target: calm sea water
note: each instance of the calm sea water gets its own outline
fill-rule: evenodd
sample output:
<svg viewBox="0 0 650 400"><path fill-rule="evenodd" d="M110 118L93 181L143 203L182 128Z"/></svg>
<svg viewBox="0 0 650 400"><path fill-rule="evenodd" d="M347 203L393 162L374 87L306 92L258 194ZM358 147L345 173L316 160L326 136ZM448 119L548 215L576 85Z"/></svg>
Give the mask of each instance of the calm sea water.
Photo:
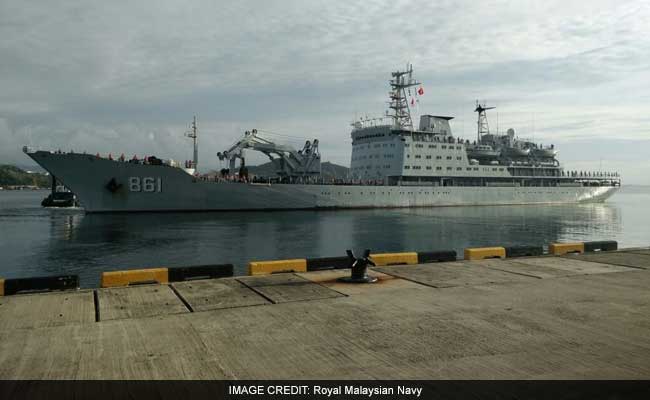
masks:
<svg viewBox="0 0 650 400"><path fill-rule="evenodd" d="M97 286L101 271L158 266L178 266L217 263L234 263L238 274L245 274L247 261L256 260L344 255L347 248L358 250L369 248L375 251L423 251L455 249L462 255L462 249L469 246L539 244L565 240L617 240L622 247L650 245L650 187L624 187L606 203L574 205L463 207L364 210L222 213L85 215L82 210L42 209L39 202L47 195L47 191L0 191L0 277L8 278L63 274L78 274L84 287Z"/></svg>

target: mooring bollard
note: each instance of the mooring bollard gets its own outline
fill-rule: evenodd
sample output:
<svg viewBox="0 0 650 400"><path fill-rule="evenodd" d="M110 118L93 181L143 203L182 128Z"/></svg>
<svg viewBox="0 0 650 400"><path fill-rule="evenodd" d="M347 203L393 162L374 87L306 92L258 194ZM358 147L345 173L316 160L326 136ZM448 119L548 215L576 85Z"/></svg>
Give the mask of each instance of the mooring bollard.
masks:
<svg viewBox="0 0 650 400"><path fill-rule="evenodd" d="M351 276L339 278L339 281L349 283L373 283L377 281L376 277L368 276L367 271L368 264L369 265L375 266L375 263L369 258L370 254L370 250L367 248L361 258L356 258L351 250L346 250L346 252L350 261L351 271Z"/></svg>

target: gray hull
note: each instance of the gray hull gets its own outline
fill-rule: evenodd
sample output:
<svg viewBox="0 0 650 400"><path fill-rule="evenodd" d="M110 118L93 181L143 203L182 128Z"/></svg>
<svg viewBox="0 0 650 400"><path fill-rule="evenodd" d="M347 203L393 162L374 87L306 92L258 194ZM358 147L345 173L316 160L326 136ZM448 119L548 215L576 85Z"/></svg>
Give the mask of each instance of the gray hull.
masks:
<svg viewBox="0 0 650 400"><path fill-rule="evenodd" d="M194 211L308 209L331 208L423 207L477 205L540 204L603 201L612 195L618 188L614 186L481 187L329 185L220 183L196 179L181 169L163 165L147 165L113 161L83 154L59 154L41 151L27 154L77 195L86 212ZM116 184L110 189L106 186L112 181Z"/></svg>

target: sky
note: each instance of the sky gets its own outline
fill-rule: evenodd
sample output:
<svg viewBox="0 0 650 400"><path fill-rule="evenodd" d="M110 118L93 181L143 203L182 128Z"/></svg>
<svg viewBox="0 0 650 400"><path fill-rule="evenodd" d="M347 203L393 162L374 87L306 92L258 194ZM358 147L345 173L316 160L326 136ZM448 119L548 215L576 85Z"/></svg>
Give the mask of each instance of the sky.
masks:
<svg viewBox="0 0 650 400"><path fill-rule="evenodd" d="M276 0L200 1L27 1L0 0L0 163L29 165L30 161L21 151L24 144L39 148L133 155L151 155L179 160L192 158L191 140L184 136L194 115L198 119L201 170L222 167L215 154L228 148L246 131L254 128L283 135L267 137L300 147L306 139L318 138L323 160L349 166L351 148L350 123L361 116L378 117L385 112L390 72L411 63L425 93L414 113L455 116L451 126L455 135L470 139L476 136L476 115L473 110L477 99L497 108L488 114L491 130L513 128L519 136L559 147L559 157L567 169L620 171L625 183L650 185L650 1L632 1L532 1L310 1ZM262 156L248 152L249 164L266 161Z"/></svg>

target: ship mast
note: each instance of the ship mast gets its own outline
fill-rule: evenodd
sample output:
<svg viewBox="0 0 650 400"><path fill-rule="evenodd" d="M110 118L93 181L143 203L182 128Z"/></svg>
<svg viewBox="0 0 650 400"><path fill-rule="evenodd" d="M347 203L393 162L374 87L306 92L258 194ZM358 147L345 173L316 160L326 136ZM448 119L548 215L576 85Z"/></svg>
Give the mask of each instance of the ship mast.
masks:
<svg viewBox="0 0 650 400"><path fill-rule="evenodd" d="M482 136L485 134L489 134L489 129L487 117L486 110L494 109L496 107L485 107L485 104L480 104L477 99L476 103L476 107L475 112L478 112L477 131L477 144L481 143Z"/></svg>
<svg viewBox="0 0 650 400"><path fill-rule="evenodd" d="M393 120L393 124L396 129L409 128L407 129L413 130L413 125L407 98L406 93L406 89L413 86L419 85L421 84L412 78L413 67L409 63L407 70L403 71L396 71L391 74L393 78L390 82L391 90L389 94L390 99L389 108L393 110L393 114L388 114Z"/></svg>
<svg viewBox="0 0 650 400"><path fill-rule="evenodd" d="M193 163L192 168L196 169L197 168L198 158L198 150L197 135L197 131L196 116L194 116L193 121L191 125L191 131L187 133L186 132L186 136L193 139Z"/></svg>

